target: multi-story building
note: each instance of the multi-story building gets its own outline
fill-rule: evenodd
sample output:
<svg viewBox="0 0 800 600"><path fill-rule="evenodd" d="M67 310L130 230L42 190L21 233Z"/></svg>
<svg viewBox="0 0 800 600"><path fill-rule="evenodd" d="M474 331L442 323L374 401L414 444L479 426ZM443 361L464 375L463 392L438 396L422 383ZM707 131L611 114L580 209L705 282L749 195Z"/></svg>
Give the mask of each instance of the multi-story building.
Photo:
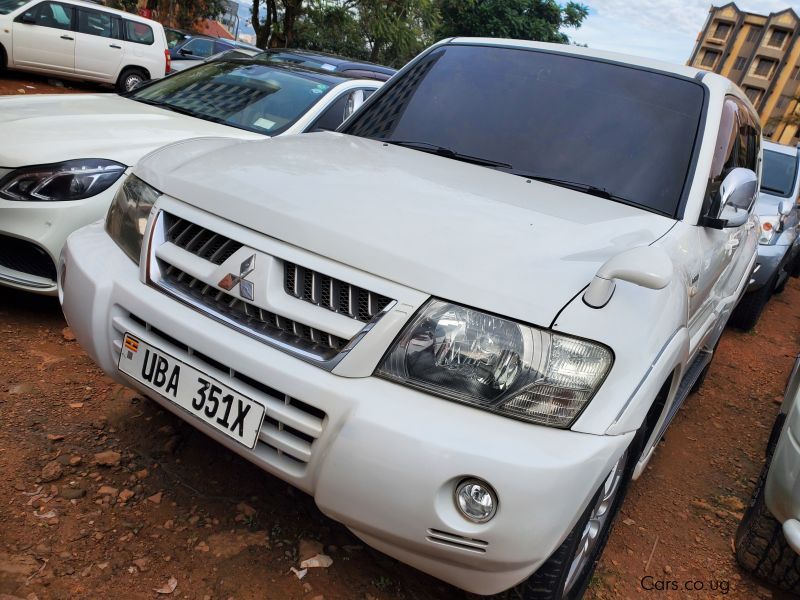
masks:
<svg viewBox="0 0 800 600"><path fill-rule="evenodd" d="M722 74L741 86L761 116L764 137L780 143L795 145L800 141L800 39L800 18L791 8L765 15L741 11L734 2L718 7L712 6L705 24L699 35L688 65Z"/></svg>

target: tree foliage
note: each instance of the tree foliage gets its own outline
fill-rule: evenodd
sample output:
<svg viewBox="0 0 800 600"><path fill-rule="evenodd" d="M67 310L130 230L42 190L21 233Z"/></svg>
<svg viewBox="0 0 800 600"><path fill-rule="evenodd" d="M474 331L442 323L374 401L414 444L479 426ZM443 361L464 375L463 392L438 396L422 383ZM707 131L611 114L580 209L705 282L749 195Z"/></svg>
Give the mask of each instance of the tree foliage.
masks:
<svg viewBox="0 0 800 600"><path fill-rule="evenodd" d="M564 27L579 27L588 15L588 8L584 5L570 1L563 7L555 0L439 0L441 15L441 25L438 31L440 37L462 36L497 37L560 43L568 43L568 36L560 30Z"/></svg>
<svg viewBox="0 0 800 600"><path fill-rule="evenodd" d="M208 18L213 18L221 14L226 6L221 0L158 0L156 9L157 19L166 25L178 27L191 30L198 21ZM137 11L137 0L109 0L108 6L134 13Z"/></svg>
<svg viewBox="0 0 800 600"><path fill-rule="evenodd" d="M587 7L572 0L563 6L555 0L252 0L252 21L259 47L298 47L398 66L402 65L428 45L442 37L461 36L504 37L564 43L570 41L562 29L566 27L579 27L589 13Z"/></svg>

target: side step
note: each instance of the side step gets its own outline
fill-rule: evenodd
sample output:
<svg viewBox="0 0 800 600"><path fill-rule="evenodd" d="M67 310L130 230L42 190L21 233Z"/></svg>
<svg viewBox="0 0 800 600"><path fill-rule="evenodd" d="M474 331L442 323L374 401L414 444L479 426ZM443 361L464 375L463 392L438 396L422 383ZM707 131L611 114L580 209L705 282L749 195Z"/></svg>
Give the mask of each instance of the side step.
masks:
<svg viewBox="0 0 800 600"><path fill-rule="evenodd" d="M710 350L703 350L700 351L690 365L681 381L677 391L676 396L663 423L656 439L660 440L664 433L675 416L704 370L711 361L714 353Z"/></svg>

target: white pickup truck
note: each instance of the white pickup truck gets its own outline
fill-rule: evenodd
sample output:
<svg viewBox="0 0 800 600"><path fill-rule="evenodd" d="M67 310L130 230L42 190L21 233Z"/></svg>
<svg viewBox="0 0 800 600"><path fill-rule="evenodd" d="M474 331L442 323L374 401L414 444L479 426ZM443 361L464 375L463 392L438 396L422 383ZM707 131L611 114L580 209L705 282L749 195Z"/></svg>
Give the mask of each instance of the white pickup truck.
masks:
<svg viewBox="0 0 800 600"><path fill-rule="evenodd" d="M726 322L748 282L756 254L758 227L752 209L758 189L761 137L756 113L744 94L726 78L693 69L576 47L506 40L456 38L431 46L384 86L338 131L260 142L220 139L185 141L154 152L136 166L117 195L105 220L71 235L60 258L59 283L64 312L80 343L106 372L149 396L233 451L313 496L321 510L377 549L471 592L489 595L513 588L520 598L581 597L631 478L640 476L664 431L691 390L700 384Z"/></svg>

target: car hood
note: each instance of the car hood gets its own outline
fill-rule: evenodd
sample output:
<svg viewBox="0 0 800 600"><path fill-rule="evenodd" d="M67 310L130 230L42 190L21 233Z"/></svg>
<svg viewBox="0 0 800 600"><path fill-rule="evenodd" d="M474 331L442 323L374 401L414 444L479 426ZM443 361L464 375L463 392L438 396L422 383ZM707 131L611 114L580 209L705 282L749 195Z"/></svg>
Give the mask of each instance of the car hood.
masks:
<svg viewBox="0 0 800 600"><path fill-rule="evenodd" d="M160 191L239 224L332 259L429 294L538 325L549 326L560 309L588 284L599 266L610 257L629 248L651 244L675 224L671 219L604 199L410 149L335 133L318 133L257 142L194 140L155 152L140 163L135 172Z"/></svg>
<svg viewBox="0 0 800 600"><path fill-rule="evenodd" d="M80 158L104 158L118 161L127 165L133 165L145 154L165 144L192 137L203 136L220 136L263 139L260 135L147 105L113 94L55 94L5 97L0 97L0 129L3 139L0 149L0 167L17 167Z"/></svg>

